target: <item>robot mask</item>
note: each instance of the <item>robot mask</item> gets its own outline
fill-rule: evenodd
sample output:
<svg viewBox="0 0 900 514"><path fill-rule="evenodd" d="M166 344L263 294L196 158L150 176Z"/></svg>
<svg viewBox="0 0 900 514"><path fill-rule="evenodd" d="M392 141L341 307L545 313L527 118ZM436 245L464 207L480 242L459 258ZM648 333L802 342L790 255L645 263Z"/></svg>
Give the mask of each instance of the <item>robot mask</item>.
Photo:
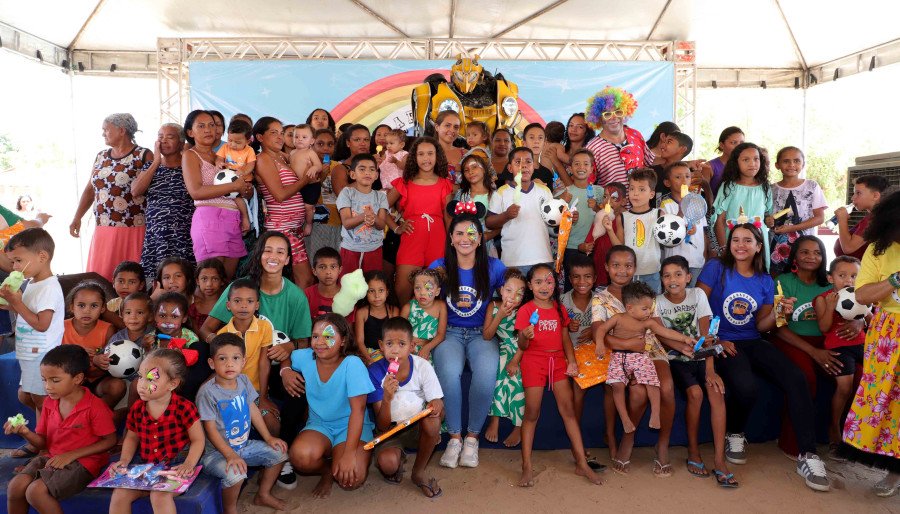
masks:
<svg viewBox="0 0 900 514"><path fill-rule="evenodd" d="M457 61L451 68L451 80L455 87L461 92L465 94L472 92L481 78L482 74L483 68L478 62L479 56L475 55L474 59L460 56Z"/></svg>

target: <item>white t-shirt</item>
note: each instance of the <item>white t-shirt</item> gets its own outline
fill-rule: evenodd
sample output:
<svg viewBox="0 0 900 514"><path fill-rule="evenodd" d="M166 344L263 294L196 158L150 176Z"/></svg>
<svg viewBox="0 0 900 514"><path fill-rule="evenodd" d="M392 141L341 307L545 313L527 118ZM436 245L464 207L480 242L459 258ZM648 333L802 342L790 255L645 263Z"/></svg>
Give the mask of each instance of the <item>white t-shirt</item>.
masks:
<svg viewBox="0 0 900 514"><path fill-rule="evenodd" d="M391 402L391 422L398 422L403 421L422 411L427 403L435 399L443 398L444 395L434 369L429 362L415 355L410 355L410 374L406 382L401 383ZM386 359L382 359L369 366L368 371L375 390L368 395L367 403L373 403L383 400L383 383L386 376L389 363Z"/></svg>
<svg viewBox="0 0 900 514"><path fill-rule="evenodd" d="M37 314L46 310L52 310L53 314L49 327L45 332L40 332L31 327L21 315L17 317L15 333L16 347L16 358L22 360L34 360L40 358L49 350L61 344L64 331L65 301L59 281L55 275L37 282L30 281L23 294L23 302L33 313Z"/></svg>
<svg viewBox="0 0 900 514"><path fill-rule="evenodd" d="M705 263L705 240L703 228L707 225L706 219L702 218L696 222L696 230L688 243L687 238L678 245L674 247L662 247L663 258L678 255L685 257L690 268L701 268ZM677 215L683 217L680 213L680 206L674 199L668 197L663 199L659 208L667 214Z"/></svg>
<svg viewBox="0 0 900 514"><path fill-rule="evenodd" d="M519 202L520 210L517 217L508 221L502 226L501 233L502 261L505 266L528 266L552 261L548 231L540 215L541 203L554 199L551 190L539 183L534 183L529 191L522 191ZM488 211L494 214L503 214L514 202L516 189L504 184L491 196Z"/></svg>
<svg viewBox="0 0 900 514"><path fill-rule="evenodd" d="M700 288L690 288L685 289L686 297L680 304L674 304L662 294L657 296L657 312L666 327L681 333L698 339L704 334L700 334L699 319L707 316L712 317L712 312L707 297Z"/></svg>
<svg viewBox="0 0 900 514"><path fill-rule="evenodd" d="M636 257L636 264L635 275L643 275L659 273L661 263L661 251L660 246L653 234L653 230L660 211L652 207L647 213L635 214L629 211L623 212L623 229L624 243L635 251Z"/></svg>
<svg viewBox="0 0 900 514"><path fill-rule="evenodd" d="M798 216L800 222L810 220L813 216L813 210L820 208L827 207L827 201L821 188L815 181L806 179L801 185L794 188L785 188L776 184L772 184L773 204L773 211L778 212L787 207L791 195L793 195L794 202L791 206L794 214ZM817 227L811 227L800 232L803 235L816 235ZM788 214L790 220L791 214Z"/></svg>

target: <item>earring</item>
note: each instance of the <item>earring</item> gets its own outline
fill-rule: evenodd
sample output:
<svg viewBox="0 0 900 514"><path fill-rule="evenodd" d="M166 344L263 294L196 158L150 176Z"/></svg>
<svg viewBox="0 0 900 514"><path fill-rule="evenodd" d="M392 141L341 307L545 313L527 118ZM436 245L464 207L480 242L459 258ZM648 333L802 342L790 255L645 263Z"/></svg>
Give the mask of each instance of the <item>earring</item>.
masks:
<svg viewBox="0 0 900 514"><path fill-rule="evenodd" d="M796 274L799 270L798 264L795 262L792 266L791 271Z"/></svg>

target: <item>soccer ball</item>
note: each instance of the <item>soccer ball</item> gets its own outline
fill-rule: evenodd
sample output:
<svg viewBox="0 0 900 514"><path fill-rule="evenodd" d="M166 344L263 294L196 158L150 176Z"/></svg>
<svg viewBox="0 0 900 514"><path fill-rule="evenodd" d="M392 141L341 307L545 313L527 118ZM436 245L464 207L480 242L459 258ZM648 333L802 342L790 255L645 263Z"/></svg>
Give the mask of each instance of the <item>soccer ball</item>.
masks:
<svg viewBox="0 0 900 514"><path fill-rule="evenodd" d="M686 224L684 218L671 214L665 214L657 219L656 223L653 228L654 238L663 246L670 247L674 247L682 243L686 235Z"/></svg>
<svg viewBox="0 0 900 514"><path fill-rule="evenodd" d="M561 223L563 212L567 207L567 203L560 199L552 199L541 203L540 209L540 215L545 224L551 227L558 227Z"/></svg>
<svg viewBox="0 0 900 514"><path fill-rule="evenodd" d="M214 185L228 184L237 181L239 178L237 174L233 171L229 169L225 169L218 171L214 178ZM225 195L223 195L227 198L238 198L238 192L232 192Z"/></svg>
<svg viewBox="0 0 900 514"><path fill-rule="evenodd" d="M277 345L290 342L291 340L285 333L281 331L275 330L274 333L274 340L272 344Z"/></svg>
<svg viewBox="0 0 900 514"><path fill-rule="evenodd" d="M870 314L870 306L859 304L856 299L854 287L848 287L838 291L838 302L835 310L846 320L859 320Z"/></svg>
<svg viewBox="0 0 900 514"><path fill-rule="evenodd" d="M119 340L109 344L104 351L109 357L109 366L108 371L113 377L120 378L128 378L137 372L144 356L142 347L129 340Z"/></svg>

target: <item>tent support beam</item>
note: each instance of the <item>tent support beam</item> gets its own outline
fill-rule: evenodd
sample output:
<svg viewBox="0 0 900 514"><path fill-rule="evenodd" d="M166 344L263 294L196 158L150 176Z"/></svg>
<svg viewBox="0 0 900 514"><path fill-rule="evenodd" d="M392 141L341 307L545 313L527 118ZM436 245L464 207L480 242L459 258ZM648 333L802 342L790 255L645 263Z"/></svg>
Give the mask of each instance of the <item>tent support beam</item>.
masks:
<svg viewBox="0 0 900 514"><path fill-rule="evenodd" d="M797 56L799 62L803 71L808 71L809 67L797 41L789 22L783 10L779 0L774 0L774 2L791 39L792 45ZM801 83L805 85L805 81Z"/></svg>
<svg viewBox="0 0 900 514"><path fill-rule="evenodd" d="M493 35L491 38L494 39L498 38L535 19L567 2L567 0L558 0L528 16Z"/></svg>
<svg viewBox="0 0 900 514"><path fill-rule="evenodd" d="M81 38L87 28L102 8L106 2L106 0L98 0L97 4L91 13L82 25L73 39L70 43L67 48L69 52L72 52L73 50L80 41Z"/></svg>
<svg viewBox="0 0 900 514"><path fill-rule="evenodd" d="M14 53L46 65L59 67L68 72L72 62L67 49L43 39L6 24L0 22L0 49Z"/></svg>
<svg viewBox="0 0 900 514"><path fill-rule="evenodd" d="M399 28L360 0L349 0L355 5L370 15L389 28L405 38L411 37Z"/></svg>
<svg viewBox="0 0 900 514"><path fill-rule="evenodd" d="M672 2L672 0L667 0L665 4L656 19L650 31L645 39L649 41L651 40L654 34L667 10Z"/></svg>

